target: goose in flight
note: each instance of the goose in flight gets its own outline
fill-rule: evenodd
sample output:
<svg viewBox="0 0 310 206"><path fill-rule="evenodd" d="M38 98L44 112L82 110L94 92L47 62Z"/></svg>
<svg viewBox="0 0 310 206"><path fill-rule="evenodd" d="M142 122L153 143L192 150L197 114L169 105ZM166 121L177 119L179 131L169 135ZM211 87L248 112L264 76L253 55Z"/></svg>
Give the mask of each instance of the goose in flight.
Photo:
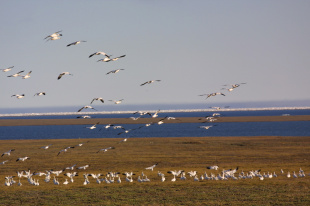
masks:
<svg viewBox="0 0 310 206"><path fill-rule="evenodd" d="M39 96L46 95L46 93L44 92L40 92L33 95L35 96Z"/></svg>
<svg viewBox="0 0 310 206"><path fill-rule="evenodd" d="M175 176L179 176L183 171L184 173L184 170L180 170L176 171L177 170L173 171L168 171L167 173L171 174Z"/></svg>
<svg viewBox="0 0 310 206"><path fill-rule="evenodd" d="M62 78L62 76L67 75L71 75L72 76L74 75L68 72L61 72L63 73L59 74L58 79L57 77L58 80Z"/></svg>
<svg viewBox="0 0 310 206"><path fill-rule="evenodd" d="M153 118L154 118L158 117L158 113L161 111L160 110L156 111L153 115L150 113L146 113L149 115Z"/></svg>
<svg viewBox="0 0 310 206"><path fill-rule="evenodd" d="M108 72L108 73L105 74L107 75L113 73L117 73L122 70L125 70L123 69L116 69L118 70L113 70Z"/></svg>
<svg viewBox="0 0 310 206"><path fill-rule="evenodd" d="M111 55L109 55L104 52L99 51L97 52L96 52L90 55L89 58L90 58L95 55L103 55L107 57L108 58L110 58Z"/></svg>
<svg viewBox="0 0 310 206"><path fill-rule="evenodd" d="M48 39L55 38L63 35L59 33L63 31L58 31L54 33L50 35L49 35L43 39L47 39L50 38Z"/></svg>
<svg viewBox="0 0 310 206"><path fill-rule="evenodd" d="M99 61L103 62L107 62L111 60L110 57L106 57L102 59L100 59L96 62L101 62Z"/></svg>
<svg viewBox="0 0 310 206"><path fill-rule="evenodd" d="M208 166L207 169L211 169L218 170L219 167L215 165L216 166Z"/></svg>
<svg viewBox="0 0 310 206"><path fill-rule="evenodd" d="M76 165L75 163L74 165L67 167L62 171L67 170L73 170Z"/></svg>
<svg viewBox="0 0 310 206"><path fill-rule="evenodd" d="M13 77L22 76L19 74L25 71L23 70L21 71L20 71L12 75L6 76L9 77Z"/></svg>
<svg viewBox="0 0 310 206"><path fill-rule="evenodd" d="M147 85L145 84L150 84L156 81L158 82L162 80L149 80L151 81L147 81L141 84L140 86Z"/></svg>
<svg viewBox="0 0 310 206"><path fill-rule="evenodd" d="M118 104L123 103L121 102L125 99L120 99L122 100L110 100L108 101L112 101L116 104Z"/></svg>
<svg viewBox="0 0 310 206"><path fill-rule="evenodd" d="M9 67L5 69L0 69L4 72L12 71L11 70L13 67L14 69L14 66L10 66L12 67Z"/></svg>
<svg viewBox="0 0 310 206"><path fill-rule="evenodd" d="M48 149L49 149L49 148L52 144L49 145L40 147L40 149L46 149L44 150Z"/></svg>
<svg viewBox="0 0 310 206"><path fill-rule="evenodd" d="M99 123L98 121L97 123L91 126L92 127L87 127L85 128L91 129L91 130L96 128L96 125L100 124Z"/></svg>
<svg viewBox="0 0 310 206"><path fill-rule="evenodd" d="M107 147L109 148L104 148L99 150L98 152L97 150L97 153L102 152L100 151L106 152L111 149L115 149L115 147Z"/></svg>
<svg viewBox="0 0 310 206"><path fill-rule="evenodd" d="M83 118L83 119L87 118L91 118L91 116L85 115L81 116L76 117L78 118Z"/></svg>
<svg viewBox="0 0 310 206"><path fill-rule="evenodd" d="M159 164L157 163L153 165L144 169L148 170L152 170L153 172L153 169Z"/></svg>
<svg viewBox="0 0 310 206"><path fill-rule="evenodd" d="M30 159L30 158L26 156L27 157L22 157L17 159L16 162L19 161L24 161L28 159Z"/></svg>
<svg viewBox="0 0 310 206"><path fill-rule="evenodd" d="M115 61L126 56L127 55L124 55L114 58L111 59L105 62Z"/></svg>
<svg viewBox="0 0 310 206"><path fill-rule="evenodd" d="M101 97L97 97L99 98L93 98L90 104L91 104L95 101L102 101L100 102L104 103L104 99Z"/></svg>
<svg viewBox="0 0 310 206"><path fill-rule="evenodd" d="M4 165L5 163L9 161L10 160L6 160L2 162L0 162L0 165Z"/></svg>
<svg viewBox="0 0 310 206"><path fill-rule="evenodd" d="M202 128L207 130L208 129L214 126L217 126L215 125L210 125L208 126L201 126L198 128Z"/></svg>
<svg viewBox="0 0 310 206"><path fill-rule="evenodd" d="M1 157L5 155L11 156L10 155L10 153L13 151L15 151L15 149L12 149L8 151L3 153L1 156Z"/></svg>
<svg viewBox="0 0 310 206"><path fill-rule="evenodd" d="M31 71L29 72L25 75L21 75L22 79L26 79L30 78L30 74L33 72Z"/></svg>
<svg viewBox="0 0 310 206"><path fill-rule="evenodd" d="M78 110L78 112L82 111L84 109L89 109L87 108L92 109L98 111L96 109L91 106L87 106L89 105L85 106Z"/></svg>
<svg viewBox="0 0 310 206"><path fill-rule="evenodd" d="M82 42L87 42L82 40L80 41L76 41L67 45L67 47L74 45L80 44Z"/></svg>
<svg viewBox="0 0 310 206"><path fill-rule="evenodd" d="M57 157L60 153L64 152L67 152L69 150L67 149L74 148L76 147L67 147L67 148L60 150L58 154L57 153Z"/></svg>
<svg viewBox="0 0 310 206"><path fill-rule="evenodd" d="M20 99L25 97L25 94L20 94L22 95L16 94L11 96L12 98L14 96L18 99Z"/></svg>
<svg viewBox="0 0 310 206"><path fill-rule="evenodd" d="M91 165L84 165L86 166L82 166L75 168L80 170L82 170L80 169L86 170L86 168L87 168Z"/></svg>

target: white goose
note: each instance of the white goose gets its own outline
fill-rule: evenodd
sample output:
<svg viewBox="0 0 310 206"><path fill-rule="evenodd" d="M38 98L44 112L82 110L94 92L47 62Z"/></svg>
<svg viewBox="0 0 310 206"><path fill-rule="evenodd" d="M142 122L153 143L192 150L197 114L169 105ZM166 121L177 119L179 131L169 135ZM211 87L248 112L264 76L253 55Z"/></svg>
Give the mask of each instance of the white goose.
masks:
<svg viewBox="0 0 310 206"><path fill-rule="evenodd" d="M30 78L30 74L33 72L31 71L29 72L25 75L21 75L22 79L26 79Z"/></svg>
<svg viewBox="0 0 310 206"><path fill-rule="evenodd" d="M91 106L86 105L86 106L83 107L78 110L78 112L80 112L84 109L90 109L97 110Z"/></svg>
<svg viewBox="0 0 310 206"><path fill-rule="evenodd" d="M48 39L58 37L63 35L59 33L63 31L58 31L54 33L50 35L49 35L43 39Z"/></svg>
<svg viewBox="0 0 310 206"><path fill-rule="evenodd" d="M11 70L13 67L14 69L14 66L10 66L12 67L9 67L5 69L0 69L4 72L12 71Z"/></svg>
<svg viewBox="0 0 310 206"><path fill-rule="evenodd" d="M12 151L16 151L14 150L16 149L12 149L8 151L3 153L1 156L1 157L5 155L11 156L10 155Z"/></svg>
<svg viewBox="0 0 310 206"><path fill-rule="evenodd" d="M108 55L104 52L99 51L94 53L90 55L89 54L89 58L90 58L95 55L103 55L107 57L108 58L110 58L111 55Z"/></svg>
<svg viewBox="0 0 310 206"><path fill-rule="evenodd" d="M12 75L6 76L9 77L15 77L22 76L19 74L25 71L23 70L21 71L20 71Z"/></svg>
<svg viewBox="0 0 310 206"><path fill-rule="evenodd" d="M22 95L16 94L15 94L10 97L14 97L14 96L18 99L24 98L25 96L25 94L20 94Z"/></svg>
<svg viewBox="0 0 310 206"><path fill-rule="evenodd" d="M119 100L108 100L114 102L115 104L119 104L123 102L121 101L125 100L123 99Z"/></svg>
<svg viewBox="0 0 310 206"><path fill-rule="evenodd" d="M151 81L147 81L141 84L140 86L147 85L145 84L150 84L157 81L158 82L162 80L149 80Z"/></svg>
<svg viewBox="0 0 310 206"><path fill-rule="evenodd" d="M96 127L99 123L98 121L97 123L89 127L87 127L85 128L91 129L91 130L96 128Z"/></svg>
<svg viewBox="0 0 310 206"><path fill-rule="evenodd" d="M85 42L87 41L79 40L81 41L76 41L67 45L67 47L74 45L80 44L81 42Z"/></svg>
<svg viewBox="0 0 310 206"><path fill-rule="evenodd" d="M123 69L116 69L118 70L113 70L108 72L108 73L105 74L107 75L113 73L117 73L122 70L125 70Z"/></svg>
<svg viewBox="0 0 310 206"><path fill-rule="evenodd" d="M39 92L33 95L35 96L39 96L46 95L46 93L44 92Z"/></svg>
<svg viewBox="0 0 310 206"><path fill-rule="evenodd" d="M91 104L95 101L102 101L100 102L104 103L104 99L101 97L96 97L98 98L93 98L90 104Z"/></svg>
<svg viewBox="0 0 310 206"><path fill-rule="evenodd" d="M149 170L153 171L153 169L159 164L157 163L153 165L144 169Z"/></svg>
<svg viewBox="0 0 310 206"><path fill-rule="evenodd" d="M62 76L67 75L71 75L72 76L74 75L68 72L61 72L63 73L59 74L58 79L57 77L58 80L62 78Z"/></svg>

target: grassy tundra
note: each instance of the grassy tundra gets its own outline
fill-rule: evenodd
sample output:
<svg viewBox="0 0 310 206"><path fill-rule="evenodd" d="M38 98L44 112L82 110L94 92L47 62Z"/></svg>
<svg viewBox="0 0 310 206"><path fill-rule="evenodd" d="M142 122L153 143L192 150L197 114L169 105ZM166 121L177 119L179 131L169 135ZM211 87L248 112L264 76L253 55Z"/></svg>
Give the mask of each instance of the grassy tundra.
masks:
<svg viewBox="0 0 310 206"><path fill-rule="evenodd" d="M129 138L127 142L118 143L123 139L81 139L59 140L10 140L0 141L0 153L14 149L10 156L5 155L0 158L1 162L5 160L10 160L0 167L0 177L1 181L0 190L0 205L139 205L310 205L309 189L310 185L310 167L309 163L310 151L310 137L187 137L183 138ZM173 176L166 171L182 169L186 171L197 170L199 178L204 172L217 174L223 169L235 168L239 166L236 176L242 171L247 172L251 170L261 169L261 173L275 171L278 177L269 179L259 180L259 178L222 181L206 180L196 182L188 176L186 181L170 182ZM86 170L79 170L79 176L75 177L74 182L67 185L62 184L67 177L61 173L58 178L61 184L55 186L52 180L48 183L44 183L44 176L32 176L39 180L40 186L30 185L26 178L21 178L22 187L15 185L8 187L3 184L6 176L17 176L13 179L18 182L17 171L29 169L33 172L44 172L51 169L60 170L75 164L79 166L90 165ZM90 184L84 185L83 173L100 173L104 174L111 172L135 172L134 183L125 182L125 177L121 175L122 183L105 183L97 184L94 178L89 177ZM287 171L298 173L301 167L308 176L296 178L286 178ZM142 183L136 181L143 171L151 181ZM158 170L165 173L166 181L162 183L157 174ZM219 171L210 171L205 168L211 165L219 165ZM29 155L30 159L23 162L16 162L17 158ZM116 148L108 151L96 153L100 150L111 146ZM159 162L153 171L143 169ZM61 153L57 156L58 152L69 146L76 147ZM46 150L38 148L51 144L50 148ZM280 173L281 168L285 171L285 175ZM85 143L81 146L75 146L80 143Z"/></svg>

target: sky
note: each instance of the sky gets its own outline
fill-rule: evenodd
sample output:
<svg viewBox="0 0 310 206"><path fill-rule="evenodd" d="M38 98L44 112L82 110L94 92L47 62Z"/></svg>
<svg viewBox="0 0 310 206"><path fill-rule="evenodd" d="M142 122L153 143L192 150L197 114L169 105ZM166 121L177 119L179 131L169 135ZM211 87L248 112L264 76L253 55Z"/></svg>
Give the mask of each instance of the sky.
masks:
<svg viewBox="0 0 310 206"><path fill-rule="evenodd" d="M90 1L74 0L30 1L0 1L0 37L1 41L0 54L0 69L15 66L10 72L0 72L0 109L21 108L32 108L67 107L70 112L90 103L93 98L102 97L106 102L94 102L93 106L107 107L117 110L121 107L133 105L157 105L172 104L216 106L216 104L228 104L254 102L286 102L309 105L310 49L310 0L273 0L251 1L243 0L229 1L197 0L189 1L175 0L143 1L139 0L125 1L117 0L113 1L95 0ZM126 57L110 62L97 62L103 55L88 57L96 51L102 51L115 57L126 55ZM27 73L32 70L31 77L27 79L6 77L23 70ZM43 38L57 31L61 31L61 40L47 41ZM225 94L206 98L200 94L208 94L220 91ZM232 84L246 83L230 92L227 90ZM80 40L88 41L77 45L66 47L69 43ZM58 74L69 71L73 76L66 75L57 81ZM124 99L123 104L116 105L110 100ZM11 96L15 94L26 94L22 100ZM162 80L143 86L139 85L150 80ZM106 75L110 70L124 69L117 73ZM46 92L46 96L33 96L38 92Z"/></svg>

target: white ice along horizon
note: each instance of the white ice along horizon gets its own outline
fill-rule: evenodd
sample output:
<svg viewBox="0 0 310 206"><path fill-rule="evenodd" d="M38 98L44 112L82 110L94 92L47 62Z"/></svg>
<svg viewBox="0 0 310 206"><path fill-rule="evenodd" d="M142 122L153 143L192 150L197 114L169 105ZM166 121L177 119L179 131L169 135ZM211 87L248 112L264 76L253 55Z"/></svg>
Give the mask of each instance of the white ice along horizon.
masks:
<svg viewBox="0 0 310 206"><path fill-rule="evenodd" d="M217 109L213 108L205 109L187 109L165 110L161 110L161 113L168 113L183 112L187 113L188 112L204 112L225 111L265 111L286 110L306 110L310 109L310 107L265 107L261 108L223 108ZM76 115L80 115L95 114L93 115L102 114L131 114L137 111L127 110L129 111L104 111L84 112L60 112L40 113L25 113L5 114L0 114L0 117L13 117L32 116L55 116ZM157 110L141 110L141 112L155 112L159 110Z"/></svg>

